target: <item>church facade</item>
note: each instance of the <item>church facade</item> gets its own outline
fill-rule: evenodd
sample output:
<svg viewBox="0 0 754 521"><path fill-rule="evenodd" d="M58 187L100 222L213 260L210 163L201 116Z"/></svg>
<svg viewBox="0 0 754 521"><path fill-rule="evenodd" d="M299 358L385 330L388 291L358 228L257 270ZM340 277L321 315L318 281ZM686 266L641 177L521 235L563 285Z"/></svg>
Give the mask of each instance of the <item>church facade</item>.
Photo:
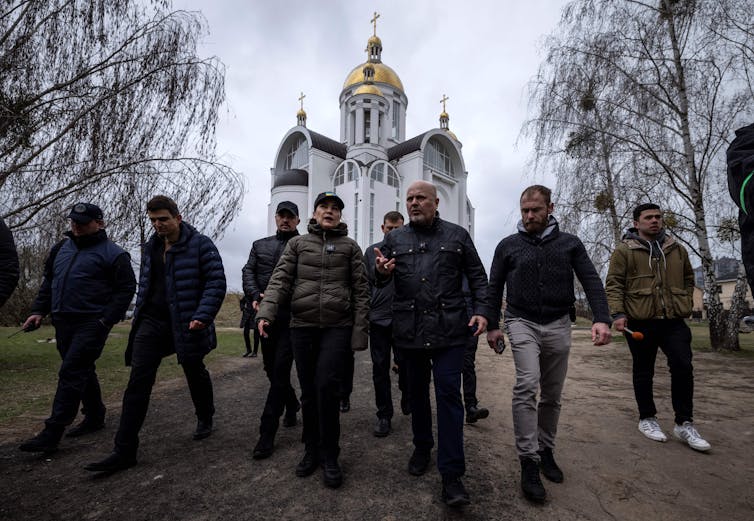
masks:
<svg viewBox="0 0 754 521"><path fill-rule="evenodd" d="M289 199L298 205L301 219L300 232L305 233L307 223L313 212L312 203L317 194L324 191L335 191L345 203L342 219L348 226L349 234L363 248L382 239L381 225L384 214L396 209L406 216L405 197L407 187L416 180L424 180L436 184L440 201L439 211L442 218L465 227L473 235L474 209L467 196L467 174L461 150L462 144L448 128L449 117L445 111L444 96L439 128L432 129L407 139L405 133L408 99L402 83L395 71L382 62L382 42L376 35L376 30L367 43L368 59L348 73L339 96L340 112L340 136L337 140L308 129L303 104L297 114L297 124L285 134L277 151L271 171L271 200L268 209L268 233L275 232L274 212L279 202Z"/></svg>

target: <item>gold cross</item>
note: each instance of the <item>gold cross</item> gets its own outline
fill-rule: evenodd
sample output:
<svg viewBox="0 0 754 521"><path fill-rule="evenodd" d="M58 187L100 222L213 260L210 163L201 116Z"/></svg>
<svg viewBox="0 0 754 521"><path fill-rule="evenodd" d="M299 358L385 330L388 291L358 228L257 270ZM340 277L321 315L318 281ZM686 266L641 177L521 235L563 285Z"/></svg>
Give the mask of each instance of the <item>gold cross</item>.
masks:
<svg viewBox="0 0 754 521"><path fill-rule="evenodd" d="M304 93L302 91L298 100L299 100L301 104L301 108L303 111L303 99L306 97Z"/></svg>
<svg viewBox="0 0 754 521"><path fill-rule="evenodd" d="M375 10L373 18L369 21L372 23L373 23L374 31L374 36L376 36L376 24L377 20L380 16Z"/></svg>
<svg viewBox="0 0 754 521"><path fill-rule="evenodd" d="M439 101L443 104L443 112L446 112L446 101L449 100L449 96L448 98L445 94L443 94L443 98Z"/></svg>

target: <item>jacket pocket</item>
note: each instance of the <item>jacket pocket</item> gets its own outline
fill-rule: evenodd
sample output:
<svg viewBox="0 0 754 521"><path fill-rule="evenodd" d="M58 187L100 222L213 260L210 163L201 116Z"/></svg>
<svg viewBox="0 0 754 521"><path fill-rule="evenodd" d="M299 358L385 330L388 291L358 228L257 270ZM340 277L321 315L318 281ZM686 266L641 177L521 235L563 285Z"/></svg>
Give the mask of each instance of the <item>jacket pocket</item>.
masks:
<svg viewBox="0 0 754 521"><path fill-rule="evenodd" d="M625 311L628 317L635 319L650 319L658 314L655 312L654 297L652 288L641 288L627 291L624 300Z"/></svg>
<svg viewBox="0 0 754 521"><path fill-rule="evenodd" d="M415 305L413 301L394 301L392 306L393 312L393 320L392 324L394 337L398 339L411 340L415 339L416 331Z"/></svg>
<svg viewBox="0 0 754 521"><path fill-rule="evenodd" d="M691 315L693 307L693 297L689 295L687 291L681 288L671 287L672 306L677 318L686 318Z"/></svg>

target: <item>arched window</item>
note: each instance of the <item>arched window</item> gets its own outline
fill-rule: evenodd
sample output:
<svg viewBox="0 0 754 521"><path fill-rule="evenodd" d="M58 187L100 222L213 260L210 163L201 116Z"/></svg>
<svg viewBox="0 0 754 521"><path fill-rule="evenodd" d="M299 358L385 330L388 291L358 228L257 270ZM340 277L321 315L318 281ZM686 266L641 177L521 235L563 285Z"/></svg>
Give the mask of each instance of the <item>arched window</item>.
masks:
<svg viewBox="0 0 754 521"><path fill-rule="evenodd" d="M344 169L344 165L340 165L336 171L333 182L334 186L338 186L343 184L345 180Z"/></svg>
<svg viewBox="0 0 754 521"><path fill-rule="evenodd" d="M453 177L454 173L453 165L451 157L447 149L437 140L433 139L428 142L424 155L424 165L425 167L448 176Z"/></svg>
<svg viewBox="0 0 754 521"><path fill-rule="evenodd" d="M384 179L385 163L378 163L371 168L370 175L370 188L374 188L376 182L383 183Z"/></svg>
<svg viewBox="0 0 754 521"><path fill-rule="evenodd" d="M284 168L287 170L300 168L308 164L308 145L306 140L303 136L299 136L289 147L286 153Z"/></svg>

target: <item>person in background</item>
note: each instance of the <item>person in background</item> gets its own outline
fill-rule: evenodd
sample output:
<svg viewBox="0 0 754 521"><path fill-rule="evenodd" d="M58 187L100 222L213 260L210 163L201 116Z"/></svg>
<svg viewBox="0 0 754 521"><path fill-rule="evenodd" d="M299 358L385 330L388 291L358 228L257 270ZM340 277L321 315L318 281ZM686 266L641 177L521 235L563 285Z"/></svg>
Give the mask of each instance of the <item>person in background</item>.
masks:
<svg viewBox="0 0 754 521"><path fill-rule="evenodd" d="M211 435L215 410L211 378L203 359L217 344L214 321L225 297L226 281L221 257L212 240L184 221L174 200L159 194L146 203L147 214L155 232L143 246L137 299L125 357L126 364L131 366L129 381L123 396L121 417L112 453L102 460L88 464L84 468L89 471L111 473L136 465L140 431L147 414L151 393L161 361L165 357L176 354L187 381L197 420L193 440L203 440Z"/></svg>
<svg viewBox="0 0 754 521"><path fill-rule="evenodd" d="M19 279L19 264L17 252L13 236L10 230L2 219L0 219L0 307L3 306L15 289Z"/></svg>
<svg viewBox="0 0 754 521"><path fill-rule="evenodd" d="M277 308L274 323L267 331L267 336L261 336L263 363L264 369L270 383L264 408L260 419L259 438L252 452L253 459L265 459L272 455L274 448L274 442L280 419L284 412L283 427L291 427L297 425L297 412L300 406L296 393L290 381L290 375L293 363L293 355L290 332L290 306L288 302L283 302ZM246 264L242 270L243 289L246 297L251 303L255 316L265 296L265 290L275 267L280 259L290 239L299 235L297 228L300 221L298 205L290 201L282 201L277 206L275 215L276 231L275 235L254 241ZM254 336L261 335L257 329Z"/></svg>
<svg viewBox="0 0 754 521"><path fill-rule="evenodd" d="M43 317L50 312L55 330L56 346L62 360L58 376L58 383L50 415L42 431L19 447L21 451L50 453L56 450L65 430L75 419L80 403L84 419L67 433L68 438L81 436L104 429L106 408L102 400L100 385L96 372L96 361L100 356L111 328L123 318L136 289L136 282L129 255L107 237L102 209L91 203L76 203L71 209L69 215L71 230L66 233L67 237L53 246L45 263L44 277L30 315L22 326L27 331L40 326Z"/></svg>
<svg viewBox="0 0 754 521"><path fill-rule="evenodd" d="M243 329L243 334L246 350L242 357L257 357L258 349L260 342L260 336L255 326L255 312L249 299L244 295L240 300L240 308L242 315L239 327ZM253 348L252 350L251 331L253 328Z"/></svg>
<svg viewBox="0 0 754 521"><path fill-rule="evenodd" d="M308 234L291 238L273 273L257 314L258 329L264 338L279 315L279 307L290 301L291 319L291 339L302 396L304 456L296 468L296 476L307 477L322 465L324 486L335 488L342 486L343 476L338 460L340 452L340 437L339 404L345 371L352 350L366 350L368 343L368 287L361 250L356 242L347 236L347 226L341 220L344 203L334 192L322 192L315 198L313 216L308 225Z"/></svg>

